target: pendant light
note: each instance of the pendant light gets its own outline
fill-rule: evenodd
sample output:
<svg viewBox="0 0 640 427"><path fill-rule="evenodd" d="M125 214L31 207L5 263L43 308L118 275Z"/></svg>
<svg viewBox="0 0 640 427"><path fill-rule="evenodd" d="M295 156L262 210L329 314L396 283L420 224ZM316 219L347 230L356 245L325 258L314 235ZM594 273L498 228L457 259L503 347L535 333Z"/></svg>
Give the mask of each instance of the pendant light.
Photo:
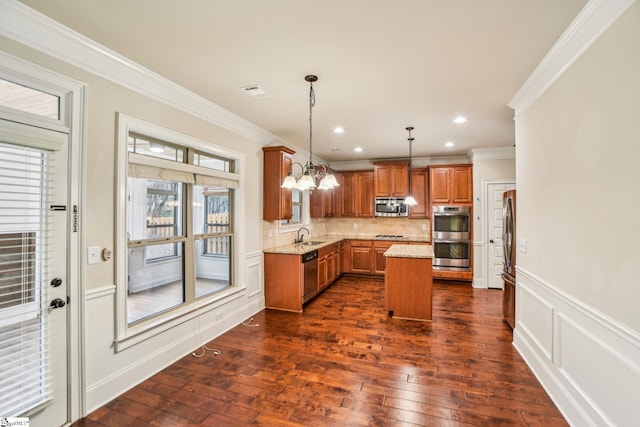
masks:
<svg viewBox="0 0 640 427"><path fill-rule="evenodd" d="M408 170L409 176L409 192L404 202L405 205L412 206L417 205L417 201L415 199L412 195L411 180L411 176L412 154L412 144L414 139L411 135L411 131L415 128L411 127L405 127L409 135L408 139L409 143L409 166Z"/></svg>
<svg viewBox="0 0 640 427"><path fill-rule="evenodd" d="M317 189L327 190L339 186L339 185L327 162L322 162L317 165L313 165L312 138L313 134L312 123L312 114L315 103L315 92L312 84L317 81L318 77L314 75L307 75L304 80L310 83L309 102L309 148L310 156L308 162L303 166L297 162L293 163L288 175L283 181L281 187L290 189L295 188L301 190L313 190L316 186L316 179L320 179ZM303 171L297 175L293 174L293 164L298 164Z"/></svg>

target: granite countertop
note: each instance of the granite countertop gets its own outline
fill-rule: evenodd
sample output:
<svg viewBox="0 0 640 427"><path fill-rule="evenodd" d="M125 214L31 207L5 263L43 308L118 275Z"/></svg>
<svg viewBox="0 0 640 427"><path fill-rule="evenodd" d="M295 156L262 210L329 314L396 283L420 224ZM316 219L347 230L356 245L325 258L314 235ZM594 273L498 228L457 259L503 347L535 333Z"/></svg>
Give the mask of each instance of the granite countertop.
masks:
<svg viewBox="0 0 640 427"><path fill-rule="evenodd" d="M375 235L351 234L329 234L331 235L304 237L308 239L300 244L292 243L262 250L265 253L301 255L344 240L364 240L391 241L422 242L426 244L430 243L423 237L414 237L408 236L401 238L394 239L382 238L376 238ZM318 242L315 244L308 244L312 242Z"/></svg>
<svg viewBox="0 0 640 427"><path fill-rule="evenodd" d="M393 244L384 254L385 257L408 258L434 258L433 245L413 245Z"/></svg>

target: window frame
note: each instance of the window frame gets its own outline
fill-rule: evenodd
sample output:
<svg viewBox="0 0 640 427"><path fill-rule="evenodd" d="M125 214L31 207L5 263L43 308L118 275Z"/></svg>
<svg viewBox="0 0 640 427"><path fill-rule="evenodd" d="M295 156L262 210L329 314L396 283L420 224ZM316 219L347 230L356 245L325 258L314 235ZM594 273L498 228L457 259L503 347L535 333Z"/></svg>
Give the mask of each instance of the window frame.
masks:
<svg viewBox="0 0 640 427"><path fill-rule="evenodd" d="M240 285L238 281L237 261L242 245L238 244L242 240L243 230L234 230L232 233L230 278L231 286L219 292L194 298L195 284L191 285L192 289L185 289L187 301L175 308L158 313L141 321L128 325L126 308L127 302L127 181L129 174L128 136L132 133L154 138L210 156L234 161L234 171L243 170L246 154L228 148L122 114L117 112L117 161L116 234L117 238L116 277L116 336L114 344L116 352L122 351L150 338L206 311L241 297L246 291L246 285ZM232 214L231 222L239 221L243 216L239 209L243 206L244 196L242 189L243 173L214 171L226 178L238 181L237 187L231 192L230 207ZM190 229L192 220L184 212L183 235L193 239L193 230ZM189 171L197 171L201 167L185 164ZM184 272L188 280L194 280L192 274ZM185 266L189 263L185 259Z"/></svg>

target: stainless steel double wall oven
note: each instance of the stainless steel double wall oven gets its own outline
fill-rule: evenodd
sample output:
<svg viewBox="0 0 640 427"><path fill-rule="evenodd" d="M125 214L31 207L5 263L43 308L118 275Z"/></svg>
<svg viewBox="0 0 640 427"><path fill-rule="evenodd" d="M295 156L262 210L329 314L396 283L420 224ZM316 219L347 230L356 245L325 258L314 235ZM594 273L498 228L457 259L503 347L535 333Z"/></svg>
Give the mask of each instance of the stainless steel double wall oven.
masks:
<svg viewBox="0 0 640 427"><path fill-rule="evenodd" d="M437 270L463 271L470 271L471 243L471 207L467 206L432 206L432 241L434 253L433 268Z"/></svg>

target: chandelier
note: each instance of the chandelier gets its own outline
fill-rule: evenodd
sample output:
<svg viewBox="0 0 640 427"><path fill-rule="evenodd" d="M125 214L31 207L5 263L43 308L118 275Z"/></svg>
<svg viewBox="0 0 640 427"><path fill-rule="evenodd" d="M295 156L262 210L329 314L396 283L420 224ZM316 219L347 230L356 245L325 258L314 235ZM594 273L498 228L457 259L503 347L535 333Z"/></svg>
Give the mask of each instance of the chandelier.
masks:
<svg viewBox="0 0 640 427"><path fill-rule="evenodd" d="M304 166L297 162L293 163L287 176L280 187L290 189L295 188L301 190L311 190L315 188L326 190L339 186L334 174L330 168L328 163L323 161L318 164L314 164L312 160L313 155L312 150L312 111L315 104L315 93L313 87L313 83L317 81L318 77L314 75L307 75L304 80L310 83L309 102L309 148L310 156L308 161ZM294 165L298 165L301 169L299 173L294 174L293 169ZM316 187L316 180L320 181Z"/></svg>
<svg viewBox="0 0 640 427"><path fill-rule="evenodd" d="M412 152L412 143L414 139L411 135L411 131L415 128L411 127L405 127L409 135L408 139L409 143L409 166L408 170L409 174L409 192L404 202L405 205L412 206L417 205L417 201L415 199L412 195L411 182L411 174Z"/></svg>

